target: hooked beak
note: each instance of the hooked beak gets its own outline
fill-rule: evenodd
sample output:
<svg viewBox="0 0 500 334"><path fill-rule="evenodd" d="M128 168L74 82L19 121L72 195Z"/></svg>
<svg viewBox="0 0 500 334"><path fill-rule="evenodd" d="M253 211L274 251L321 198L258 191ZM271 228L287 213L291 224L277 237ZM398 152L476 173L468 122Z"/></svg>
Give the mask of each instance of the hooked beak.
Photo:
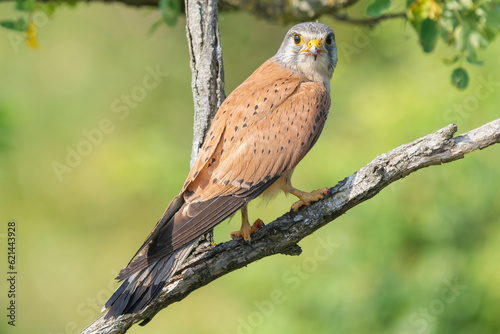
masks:
<svg viewBox="0 0 500 334"><path fill-rule="evenodd" d="M308 42L307 45L301 52L305 52L309 55L312 55L314 58L315 61L317 57L321 52L326 52L326 50L322 47L322 43L317 40L318 39L313 39Z"/></svg>

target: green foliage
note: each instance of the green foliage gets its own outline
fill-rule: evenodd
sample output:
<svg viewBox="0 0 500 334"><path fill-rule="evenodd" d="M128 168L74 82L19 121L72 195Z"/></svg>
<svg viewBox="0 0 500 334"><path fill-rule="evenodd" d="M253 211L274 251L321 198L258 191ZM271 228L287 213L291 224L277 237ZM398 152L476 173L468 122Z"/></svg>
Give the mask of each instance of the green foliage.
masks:
<svg viewBox="0 0 500 334"><path fill-rule="evenodd" d="M462 63L479 66L485 64L478 55L479 51L488 47L499 33L500 29L500 0L454 0L450 1L434 0L406 0L405 5L395 1L387 0L372 0L366 5L365 14L376 19L388 13L390 9L400 13L399 7L405 6L408 20L417 32L424 53L433 53L440 39L455 50L455 55L444 60L444 64L451 65L460 62L461 68L460 73L466 70ZM28 45L37 46L35 30L36 26L30 26L31 18L34 12L41 11L50 16L64 3L72 7L76 6L77 1L39 3L35 0L16 0L14 8L24 14L18 18L0 21L1 27L19 32L25 32ZM163 23L170 27L175 26L181 11L181 0L159 0L159 10L161 18L150 26L149 35L153 34ZM455 82L456 77L452 77L452 81ZM469 82L465 80L465 88Z"/></svg>
<svg viewBox="0 0 500 334"><path fill-rule="evenodd" d="M0 21L0 26L7 29L12 30L18 33L24 33L27 45L33 48L37 48L38 44L36 36L36 31L37 27L33 20L34 13L40 12L48 17L52 16L56 9L64 3L60 2L39 3L35 0L16 0L14 10L22 12L22 15L16 20L9 19ZM66 2L67 5L74 6L77 2Z"/></svg>
<svg viewBox="0 0 500 334"><path fill-rule="evenodd" d="M28 20L28 15L24 14L16 20L9 19L0 21L0 26L1 26L7 29L13 30L19 32L27 32L29 24L28 25L29 18ZM14 8L18 11L31 13L35 9L36 5L36 0L16 0Z"/></svg>
<svg viewBox="0 0 500 334"><path fill-rule="evenodd" d="M427 18L421 23L420 29L421 42L424 52L429 53L433 51L436 45L439 36L439 32L437 28L437 22L431 19Z"/></svg>
<svg viewBox="0 0 500 334"><path fill-rule="evenodd" d="M16 0L15 9L18 10L23 11L27 11L29 12L34 10L36 6L36 0Z"/></svg>
<svg viewBox="0 0 500 334"><path fill-rule="evenodd" d="M463 60L472 65L482 65L483 63L478 57L478 51L487 47L494 39L499 32L500 24L500 2L496 0L457 0L441 2L433 0L417 0L408 4L408 19L419 33L420 39L424 52L432 52L436 43L438 34L444 42L455 49L458 54L451 61L447 60L447 64ZM460 89L466 88L468 84L467 73L464 68L457 68L452 75L452 82Z"/></svg>
<svg viewBox="0 0 500 334"><path fill-rule="evenodd" d="M180 47L187 39L181 22L171 29L162 29L146 40L144 34L153 21L141 10L117 4L94 3L74 11L65 11L39 32L50 37L39 52L14 52L7 38L0 38L0 71L4 84L0 90L0 143L5 143L0 151L0 212L3 222L17 220L19 228L20 283L18 323L14 332L5 320L0 323L0 333L77 333L99 315L102 305L118 285L113 279L146 237L172 197L177 195L189 170L193 112L188 47ZM304 334L359 333L491 334L499 332L500 259L500 145L494 145L453 163L426 168L397 182L300 242L302 256L271 256L225 276L191 294L188 298L163 310L145 327L133 326L127 334L190 333ZM460 134L499 117L500 68L491 60L481 67L469 66L470 85L465 93L450 87L449 80L431 80L449 70L438 61L423 56L413 40L401 39L401 22L389 21L382 31L384 38L376 38L349 64L342 55L331 83L332 109L319 141L295 170L292 182L299 189L310 190L333 185L384 152L455 122ZM287 29L243 13L223 13L220 22L226 80L228 94L277 50ZM110 118L116 126L60 183L51 165L55 160L65 164L67 149L87 140L82 130L93 131L102 119ZM280 194L267 206L257 200L250 203L250 218L269 222L289 210L294 198ZM170 74L140 101L132 98L149 73L144 68L157 66ZM335 27L339 42L355 39L356 30L326 17L321 21ZM238 212L230 223L220 223L215 235L217 244L229 239L229 232L239 228L240 218ZM129 115L124 120L113 110L113 101L130 98ZM500 43L495 43L482 54L483 59L494 59L500 52ZM445 289L455 279L467 288L456 295ZM268 305L272 291L283 291L284 303ZM318 239L338 244L331 254L319 247ZM11 2L0 6L2 14L16 17ZM432 55L453 58L438 46Z"/></svg>
<svg viewBox="0 0 500 334"><path fill-rule="evenodd" d="M456 55L451 58L445 58L443 59L443 63L445 63L447 65L452 65L459 61L462 58L458 55Z"/></svg>
<svg viewBox="0 0 500 334"><path fill-rule="evenodd" d="M384 12L389 8L391 4L391 0L373 0L366 8L366 14L369 16L373 17L377 17L381 16L383 12Z"/></svg>
<svg viewBox="0 0 500 334"><path fill-rule="evenodd" d="M44 13L50 17L63 4L73 8L77 5L78 1L49 2L37 3L37 0L16 0L14 7L15 10L23 12L23 15L16 20L12 19L7 19L0 22L0 26L7 29L27 34L26 37L29 45L32 44L37 44L35 37L35 25L32 26L32 31L29 31L29 23L34 13L40 11ZM181 11L181 0L159 0L159 8L161 19L152 24L149 30L149 35L152 35L158 28L164 24L171 27L176 25L179 16Z"/></svg>
<svg viewBox="0 0 500 334"><path fill-rule="evenodd" d="M0 21L0 26L4 27L4 28L13 30L21 32L26 32L28 28L28 23L25 17L24 16L20 16L17 20L8 20Z"/></svg>
<svg viewBox="0 0 500 334"><path fill-rule="evenodd" d="M464 61L471 65L484 65L478 56L478 51L487 48L495 38L500 29L500 0L455 0L449 1L427 0L407 0L406 4L407 10L407 18L418 34L423 51L430 54L435 48L439 39L455 49L456 55L449 59L445 59L444 63L449 65ZM391 8L397 6L391 4L391 0L375 0L366 6L366 14L376 18L381 16ZM455 85L460 77L458 88L463 89L467 87L468 83L466 70L461 67L453 72L452 81Z"/></svg>
<svg viewBox="0 0 500 334"><path fill-rule="evenodd" d="M458 88L459 89L464 89L468 86L469 80L469 78L467 72L464 68L461 67L457 67L452 73L452 84Z"/></svg>
<svg viewBox="0 0 500 334"><path fill-rule="evenodd" d="M180 1L178 0L160 0L159 2L159 6L162 19L168 26L174 26L177 22L178 17L180 13Z"/></svg>
<svg viewBox="0 0 500 334"><path fill-rule="evenodd" d="M156 21L149 29L149 35L151 36L158 28L164 24L171 27L175 26L177 22L180 12L181 5L179 0L159 0L159 8L161 16L161 20Z"/></svg>

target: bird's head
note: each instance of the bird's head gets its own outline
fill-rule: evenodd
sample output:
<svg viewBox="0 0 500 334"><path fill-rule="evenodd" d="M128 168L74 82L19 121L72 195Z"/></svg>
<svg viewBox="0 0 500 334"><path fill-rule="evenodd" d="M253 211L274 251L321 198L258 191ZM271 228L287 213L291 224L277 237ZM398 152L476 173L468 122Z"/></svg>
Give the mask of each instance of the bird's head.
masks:
<svg viewBox="0 0 500 334"><path fill-rule="evenodd" d="M296 25L288 31L280 48L273 58L273 60L297 73L302 75L313 81L322 82L328 87L332 75L338 61L334 31L327 25L315 22L308 22Z"/></svg>

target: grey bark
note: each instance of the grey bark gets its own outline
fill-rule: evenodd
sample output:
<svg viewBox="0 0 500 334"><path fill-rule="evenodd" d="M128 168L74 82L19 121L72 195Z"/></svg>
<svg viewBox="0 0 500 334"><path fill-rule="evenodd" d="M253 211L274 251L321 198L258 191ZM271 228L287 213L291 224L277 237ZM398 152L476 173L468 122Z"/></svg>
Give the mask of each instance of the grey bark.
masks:
<svg viewBox="0 0 500 334"><path fill-rule="evenodd" d="M197 289L224 275L265 257L277 254L299 255L301 250L296 244L302 239L341 215L351 208L371 198L390 184L422 168L454 161L462 158L468 153L479 150L500 142L500 118L454 138L458 126L452 124L413 142L403 145L377 157L367 165L329 189L328 194L324 199L301 209L297 212L290 211L267 225L252 236L252 247L239 239L229 241L212 247L209 242L201 242L203 247L199 247L197 253L193 254L171 279L158 298L148 307L138 314L120 316L119 318L106 320L100 317L81 333L125 333L127 329L135 323L151 318L162 309L173 303L181 300Z"/></svg>
<svg viewBox="0 0 500 334"><path fill-rule="evenodd" d="M186 18L186 32L190 56L190 64L192 75L192 88L194 112L193 131L193 139L190 166L192 166L200 150L214 116L219 107L225 98L224 85L224 75L221 45L218 26L218 17L217 0L185 0ZM195 242L191 252L196 252L199 246L195 245L202 240L213 240L213 231L209 231Z"/></svg>
<svg viewBox="0 0 500 334"><path fill-rule="evenodd" d="M186 10L186 31L190 55L190 65L192 73L192 89L194 105L194 128L192 152L190 165L192 165L199 152L214 115L218 108L225 98L224 87L224 75L222 55L222 50L218 27L217 0L186 0L185 4Z"/></svg>

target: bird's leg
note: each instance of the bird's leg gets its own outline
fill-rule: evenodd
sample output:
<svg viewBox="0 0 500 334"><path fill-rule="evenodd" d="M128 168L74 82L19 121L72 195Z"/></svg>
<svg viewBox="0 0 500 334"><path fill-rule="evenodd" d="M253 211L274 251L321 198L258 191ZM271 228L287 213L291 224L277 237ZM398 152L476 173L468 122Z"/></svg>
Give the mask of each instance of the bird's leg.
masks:
<svg viewBox="0 0 500 334"><path fill-rule="evenodd" d="M296 202L292 205L292 209L296 212L301 207L304 205L308 206L312 203L324 198L324 197L328 192L328 186L311 192L310 193L301 191L289 185L287 189L286 188L287 192L292 194L299 198L300 200Z"/></svg>
<svg viewBox="0 0 500 334"><path fill-rule="evenodd" d="M264 226L263 222L261 219L257 219L253 224L254 225L250 225L248 221L248 212L247 205L245 205L241 208L242 218L242 222L241 229L238 231L232 232L230 235L233 239L239 237L243 237L245 241L249 242L250 244L251 240L251 239L250 235L256 232L263 226Z"/></svg>

